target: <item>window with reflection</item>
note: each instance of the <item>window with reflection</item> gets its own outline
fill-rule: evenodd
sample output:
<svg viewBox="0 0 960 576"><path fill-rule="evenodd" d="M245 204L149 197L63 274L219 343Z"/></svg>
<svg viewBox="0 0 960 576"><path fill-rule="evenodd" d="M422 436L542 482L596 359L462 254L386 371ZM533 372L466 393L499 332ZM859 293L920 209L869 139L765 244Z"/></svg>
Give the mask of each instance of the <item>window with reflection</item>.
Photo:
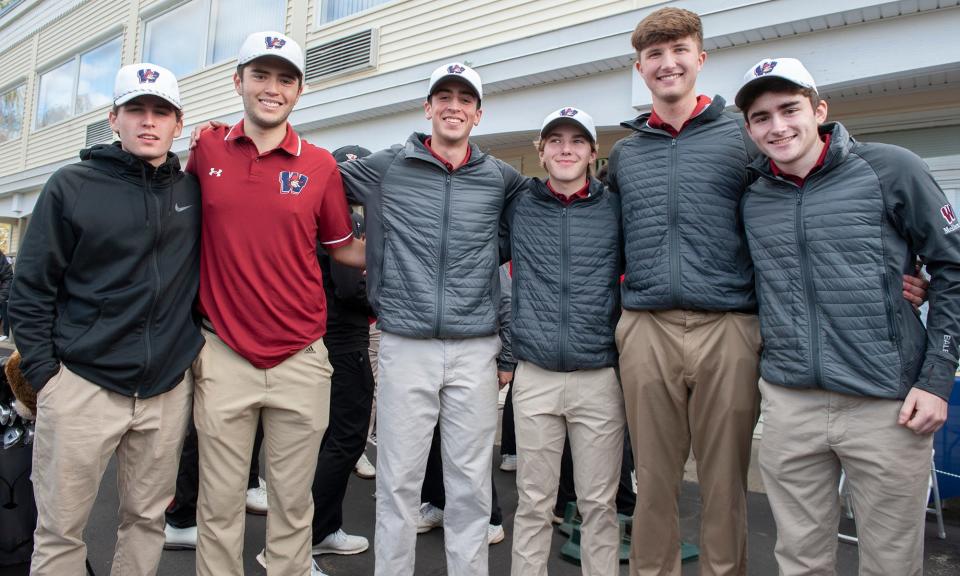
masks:
<svg viewBox="0 0 960 576"><path fill-rule="evenodd" d="M24 108L26 85L21 83L19 86L0 92L0 142L4 142L17 139L21 134Z"/></svg>
<svg viewBox="0 0 960 576"><path fill-rule="evenodd" d="M40 75L36 122L37 129L48 126L102 106L108 105L112 100L113 80L120 66L121 54L121 38L117 37L89 50L76 55L71 59Z"/></svg>
<svg viewBox="0 0 960 576"><path fill-rule="evenodd" d="M262 30L283 30L286 2L282 0L192 0L146 20L144 37L143 60L168 68L179 78L201 70L206 67L236 58L241 44L250 33ZM185 40L171 43L171 37Z"/></svg>

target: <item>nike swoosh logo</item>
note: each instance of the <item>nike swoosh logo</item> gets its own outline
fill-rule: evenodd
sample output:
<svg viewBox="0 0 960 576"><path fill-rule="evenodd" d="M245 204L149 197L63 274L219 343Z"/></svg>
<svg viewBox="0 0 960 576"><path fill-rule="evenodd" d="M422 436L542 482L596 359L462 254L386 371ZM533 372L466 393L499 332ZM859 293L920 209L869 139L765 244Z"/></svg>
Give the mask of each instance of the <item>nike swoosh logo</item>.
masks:
<svg viewBox="0 0 960 576"><path fill-rule="evenodd" d="M192 207L193 205L180 206L177 204L175 204L175 209L177 213L182 212Z"/></svg>

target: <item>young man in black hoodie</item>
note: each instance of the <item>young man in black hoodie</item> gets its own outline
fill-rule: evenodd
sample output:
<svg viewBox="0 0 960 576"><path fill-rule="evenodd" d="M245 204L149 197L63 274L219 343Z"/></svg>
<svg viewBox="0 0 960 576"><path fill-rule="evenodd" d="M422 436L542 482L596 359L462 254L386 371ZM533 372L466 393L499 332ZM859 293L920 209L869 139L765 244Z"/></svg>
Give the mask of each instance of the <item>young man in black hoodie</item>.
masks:
<svg viewBox="0 0 960 576"><path fill-rule="evenodd" d="M84 150L79 163L63 167L50 178L40 196L20 254L10 302L10 316L28 382L39 391L33 473L38 512L32 575L77 573L85 558L83 531L109 459L116 453L120 502L117 544L112 566L113 574L155 574L163 545L164 509L172 498L179 454L192 401L193 382L189 369L203 342L191 310L199 282L199 188L195 179L184 174L169 147L183 128L178 86L172 72L146 62L123 67L117 74L109 122L121 141Z"/></svg>

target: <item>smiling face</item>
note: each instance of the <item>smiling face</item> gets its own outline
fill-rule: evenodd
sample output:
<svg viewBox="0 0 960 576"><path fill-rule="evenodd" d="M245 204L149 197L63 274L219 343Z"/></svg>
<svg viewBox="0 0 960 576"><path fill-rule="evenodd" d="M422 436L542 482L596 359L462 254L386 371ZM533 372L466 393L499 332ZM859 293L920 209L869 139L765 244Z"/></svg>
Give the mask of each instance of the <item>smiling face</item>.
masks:
<svg viewBox="0 0 960 576"><path fill-rule="evenodd" d="M657 102L672 103L695 96L695 84L697 76L705 61L706 54L692 35L661 42L644 47L640 52L635 66L653 95L655 107Z"/></svg>
<svg viewBox="0 0 960 576"><path fill-rule="evenodd" d="M261 57L242 66L239 72L234 74L235 89L243 101L245 122L250 123L262 129L271 129L285 124L303 89L299 74L294 66L284 60L273 57Z"/></svg>
<svg viewBox="0 0 960 576"><path fill-rule="evenodd" d="M424 104L425 115L427 119L431 120L432 128L432 137L435 142L448 146L456 146L467 141L473 127L479 124L482 114L479 100L473 90L464 83L454 80L450 80L439 85Z"/></svg>
<svg viewBox="0 0 960 576"><path fill-rule="evenodd" d="M800 92L795 92L765 92L756 97L745 112L747 129L751 138L762 152L774 161L781 170L789 174L805 177L816 164L822 148L818 128L827 118L827 103L821 99L814 108L809 97Z"/></svg>
<svg viewBox="0 0 960 576"><path fill-rule="evenodd" d="M157 167L166 161L167 153L171 148L173 139L179 136L183 126L182 119L173 105L160 97L152 96L141 96L125 103L109 113L108 118L112 130L119 135L122 149Z"/></svg>
<svg viewBox="0 0 960 576"><path fill-rule="evenodd" d="M568 183L582 185L585 181L589 167L596 159L597 154L590 138L583 129L569 123L561 123L552 128L541 141L539 156L542 165L548 173L550 181L555 184L564 184Z"/></svg>

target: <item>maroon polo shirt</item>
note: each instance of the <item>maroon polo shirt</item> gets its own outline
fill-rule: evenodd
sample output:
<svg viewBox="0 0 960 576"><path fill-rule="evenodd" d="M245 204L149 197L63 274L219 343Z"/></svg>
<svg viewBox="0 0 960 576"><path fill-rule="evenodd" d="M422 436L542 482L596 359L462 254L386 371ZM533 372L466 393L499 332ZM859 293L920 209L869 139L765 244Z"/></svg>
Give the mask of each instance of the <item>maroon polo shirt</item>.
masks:
<svg viewBox="0 0 960 576"><path fill-rule="evenodd" d="M679 135L679 133L711 103L711 99L705 95L699 95L697 98L697 104L690 116L678 130L669 124L664 122L659 116L655 110L652 110L647 122L648 126L652 128L663 130L669 133L675 138Z"/></svg>
<svg viewBox="0 0 960 576"><path fill-rule="evenodd" d="M555 190L549 180L546 182L547 187L554 195L558 199L565 205L568 205L578 198L589 198L589 179L587 179L583 187L569 197Z"/></svg>
<svg viewBox="0 0 960 576"><path fill-rule="evenodd" d="M334 158L326 151L303 141L288 123L286 136L277 148L260 154L253 142L244 133L243 121L234 126L204 130L186 166L200 180L202 197L202 222L199 311L207 318L220 338L257 368L271 368L323 336L326 328L326 303L316 251L317 240L328 247L345 246L352 241L352 228L341 180Z"/></svg>

